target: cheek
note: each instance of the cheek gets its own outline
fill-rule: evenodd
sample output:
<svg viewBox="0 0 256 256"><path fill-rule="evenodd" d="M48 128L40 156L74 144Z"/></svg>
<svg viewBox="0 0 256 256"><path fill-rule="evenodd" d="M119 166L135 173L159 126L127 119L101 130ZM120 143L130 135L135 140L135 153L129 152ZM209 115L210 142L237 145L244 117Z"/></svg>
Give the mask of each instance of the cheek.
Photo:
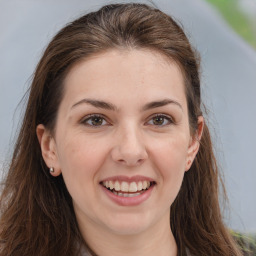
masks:
<svg viewBox="0 0 256 256"><path fill-rule="evenodd" d="M162 166L161 170L165 170L166 174L173 172L184 172L185 170L185 165L187 156L188 146L188 139L184 136L175 136L167 138L161 140L156 143L155 142L155 146L151 148L152 155L154 155L154 160L157 161L158 165Z"/></svg>
<svg viewBox="0 0 256 256"><path fill-rule="evenodd" d="M65 181L67 187L71 194L72 190L76 190L76 191L88 189L93 187L94 182L96 182L96 178L101 165L104 161L106 154L106 148L100 143L96 143L89 140L80 136L72 136L72 138L70 139L66 137L65 140L65 144L60 145L58 152L59 161L63 177Z"/></svg>
<svg viewBox="0 0 256 256"><path fill-rule="evenodd" d="M165 194L165 199L168 198L172 203L178 193L181 186L184 175L186 165L187 147L186 148L187 143L187 139L183 136L178 136L175 138L170 138L165 140L158 144L158 147L155 148L152 154L154 159L155 165L158 169L158 173L161 177L160 178L161 184L158 184L162 187L163 197Z"/></svg>

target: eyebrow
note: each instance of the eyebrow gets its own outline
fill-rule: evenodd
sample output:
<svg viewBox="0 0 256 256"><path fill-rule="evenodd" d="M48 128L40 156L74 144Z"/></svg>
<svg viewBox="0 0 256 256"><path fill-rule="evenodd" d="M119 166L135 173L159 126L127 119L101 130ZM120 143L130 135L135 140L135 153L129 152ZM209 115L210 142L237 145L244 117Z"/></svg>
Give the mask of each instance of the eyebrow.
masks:
<svg viewBox="0 0 256 256"><path fill-rule="evenodd" d="M165 106L169 104L174 104L176 105L183 110L182 105L178 102L174 100L168 99L163 99L165 100L156 101L148 103L142 108L142 111L144 111L159 107Z"/></svg>
<svg viewBox="0 0 256 256"><path fill-rule="evenodd" d="M104 101L89 99L83 99L73 105L71 108L73 108L81 104L86 103L91 105L97 108L105 109L110 110L116 111L117 109L117 107L111 103L106 102Z"/></svg>
<svg viewBox="0 0 256 256"><path fill-rule="evenodd" d="M105 109L115 111L117 111L117 107L111 103L99 100L87 99L83 99L78 102L74 104L71 108L72 109L77 106L84 103L89 104L97 108ZM183 109L181 104L174 100L169 99L165 99L163 100L150 102L146 104L146 105L142 107L141 111L144 111L160 107L165 106L169 104L173 104L177 105L182 111Z"/></svg>

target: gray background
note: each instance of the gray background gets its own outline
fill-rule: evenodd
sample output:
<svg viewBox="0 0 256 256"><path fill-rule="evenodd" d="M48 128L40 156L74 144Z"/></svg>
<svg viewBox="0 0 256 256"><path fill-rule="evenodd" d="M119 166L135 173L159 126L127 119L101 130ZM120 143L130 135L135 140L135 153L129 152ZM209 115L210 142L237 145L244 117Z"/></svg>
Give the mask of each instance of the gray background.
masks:
<svg viewBox="0 0 256 256"><path fill-rule="evenodd" d="M162 10L172 15L184 25L186 33L196 48L200 51L202 59L202 78L203 98L209 110L208 117L215 144L216 153L225 175L225 180L230 201L230 212L225 211L225 221L233 229L250 232L256 232L256 223L255 219L256 213L256 170L255 166L256 156L256 138L255 134L256 128L256 52L232 31L221 18L218 13L202 0L155 0L154 3ZM51 38L63 25L84 13L98 9L104 3L114 3L113 1L57 0L53 1L47 0L0 0L0 163L6 162L10 157L16 132L22 111L22 104L18 104L29 85L36 64L40 58L43 50Z"/></svg>

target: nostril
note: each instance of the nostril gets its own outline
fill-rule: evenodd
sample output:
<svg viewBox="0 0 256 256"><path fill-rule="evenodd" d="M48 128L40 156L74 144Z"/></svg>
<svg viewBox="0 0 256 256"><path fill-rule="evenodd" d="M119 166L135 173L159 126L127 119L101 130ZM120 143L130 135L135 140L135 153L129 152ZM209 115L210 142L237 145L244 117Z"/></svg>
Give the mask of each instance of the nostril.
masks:
<svg viewBox="0 0 256 256"><path fill-rule="evenodd" d="M146 160L142 159L119 159L118 162L129 166L136 166L141 164Z"/></svg>

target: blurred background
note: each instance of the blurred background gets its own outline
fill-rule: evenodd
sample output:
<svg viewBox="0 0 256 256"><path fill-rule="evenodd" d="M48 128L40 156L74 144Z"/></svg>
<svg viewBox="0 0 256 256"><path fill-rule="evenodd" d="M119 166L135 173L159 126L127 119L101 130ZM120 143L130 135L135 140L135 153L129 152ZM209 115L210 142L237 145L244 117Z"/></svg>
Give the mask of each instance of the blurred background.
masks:
<svg viewBox="0 0 256 256"><path fill-rule="evenodd" d="M203 99L208 109L208 120L213 135L216 153L224 176L230 203L229 210L224 210L226 225L235 230L250 233L256 233L256 148L256 51L256 0L157 0L153 1L132 1L153 4L165 12L172 15L178 22L182 23L186 33L195 48L200 52L202 60L202 85ZM47 0L0 0L0 167L0 174L4 172L11 155L24 104L19 104L30 84L34 69L47 44L55 33L67 23L83 14L95 10L108 3L116 3L116 1L98 0L57 0L53 1Z"/></svg>

